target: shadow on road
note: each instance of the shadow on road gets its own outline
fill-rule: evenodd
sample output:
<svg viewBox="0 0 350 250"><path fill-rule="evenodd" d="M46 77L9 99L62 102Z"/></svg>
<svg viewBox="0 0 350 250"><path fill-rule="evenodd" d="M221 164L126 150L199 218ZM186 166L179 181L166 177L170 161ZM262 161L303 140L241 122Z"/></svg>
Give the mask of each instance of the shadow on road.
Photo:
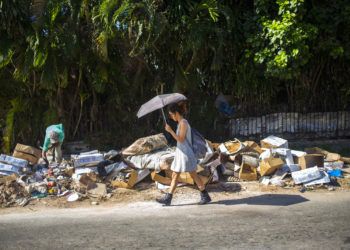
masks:
<svg viewBox="0 0 350 250"><path fill-rule="evenodd" d="M217 192L220 193L223 191L232 193L236 192L240 192L242 189L242 188L241 184L237 183L233 183L227 182L228 183L218 182L220 183L212 184L208 185L207 190L211 193Z"/></svg>
<svg viewBox="0 0 350 250"><path fill-rule="evenodd" d="M253 205L259 205L280 206L287 206L309 201L309 200L299 195L276 194L275 194L265 194L263 195L255 196L241 199L225 200L210 203L213 204L234 205L244 204Z"/></svg>
<svg viewBox="0 0 350 250"><path fill-rule="evenodd" d="M242 204L253 205L279 206L287 206L305 202L309 200L299 195L276 194L264 194L266 195L262 195L245 198L241 199L223 200L218 201L209 203L210 206L210 204L231 205L238 205ZM194 203L176 204L170 206L185 206L198 205L197 201Z"/></svg>

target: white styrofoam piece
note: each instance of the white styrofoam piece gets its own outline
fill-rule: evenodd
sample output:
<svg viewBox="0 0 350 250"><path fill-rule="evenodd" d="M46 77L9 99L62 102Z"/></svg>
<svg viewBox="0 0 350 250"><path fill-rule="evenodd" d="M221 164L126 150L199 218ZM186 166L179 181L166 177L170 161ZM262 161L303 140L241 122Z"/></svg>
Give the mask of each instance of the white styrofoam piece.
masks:
<svg viewBox="0 0 350 250"><path fill-rule="evenodd" d="M320 171L321 175L321 178L311 181L307 183L304 183L305 186L309 186L318 184L322 184L329 183L330 181L329 175L324 171Z"/></svg>
<svg viewBox="0 0 350 250"><path fill-rule="evenodd" d="M316 165L315 167L309 168L303 170L292 172L292 177L295 183L295 184L306 183L307 183L320 178L322 177L321 173Z"/></svg>

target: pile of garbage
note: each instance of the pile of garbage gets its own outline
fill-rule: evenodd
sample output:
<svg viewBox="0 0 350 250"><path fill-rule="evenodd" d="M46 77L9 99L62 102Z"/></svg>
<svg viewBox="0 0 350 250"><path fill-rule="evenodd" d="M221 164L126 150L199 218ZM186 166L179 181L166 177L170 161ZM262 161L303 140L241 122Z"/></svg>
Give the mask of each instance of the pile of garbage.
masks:
<svg viewBox="0 0 350 250"><path fill-rule="evenodd" d="M275 136L270 136L260 141L260 147L255 141L246 141L242 143L237 139L220 144L217 149L221 152L221 161L222 165L220 167L223 175L235 177L234 180L254 181L258 180L265 185L272 185L284 187L287 186L302 185L306 187L329 184L334 185L337 178L343 177L343 170L350 162L350 158L343 157L338 154L329 152L316 147L314 148L308 148L304 151L300 151L289 149L288 141Z"/></svg>
<svg viewBox="0 0 350 250"><path fill-rule="evenodd" d="M28 202L30 197L28 193L23 186L16 182L17 178L16 175L11 175L1 178L0 179L0 207L6 207L11 206L16 204L19 205L26 205Z"/></svg>
<svg viewBox="0 0 350 250"><path fill-rule="evenodd" d="M175 147L169 147L167 140L162 133L138 139L128 147L122 150L112 150L105 152L95 150L70 154L59 164L50 161L50 157L48 153L48 162L41 158L41 151L31 146L17 144L12 156L0 154L0 206L3 207L28 204L30 200L43 198L48 196L55 197L64 197L69 202L85 199L90 199L93 204L112 197L118 188L126 188L130 189L140 182L146 179L154 181L158 189L168 188L171 182L171 172L170 168L175 152ZM311 148L301 151L289 149L287 140L273 136L269 136L258 143L251 141L230 140L223 143L212 143L207 140L207 152L204 158L199 160L197 170L200 177L205 184L218 182L224 178L228 181L259 181L264 185L274 185L284 187L299 185L303 187L322 185L333 185L337 182L337 178L342 178L346 167L350 164L350 159L318 148ZM193 178L187 173L181 173L178 185L194 184Z"/></svg>

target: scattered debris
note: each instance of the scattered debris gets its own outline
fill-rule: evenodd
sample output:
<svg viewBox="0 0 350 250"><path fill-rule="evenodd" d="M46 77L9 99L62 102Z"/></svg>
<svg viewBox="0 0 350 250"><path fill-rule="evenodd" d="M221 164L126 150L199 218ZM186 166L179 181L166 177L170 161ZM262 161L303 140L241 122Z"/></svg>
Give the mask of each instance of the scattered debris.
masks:
<svg viewBox="0 0 350 250"><path fill-rule="evenodd" d="M41 150L29 146L17 144L12 156L0 154L0 207L17 206L26 206L33 199L41 199L47 197L66 197L68 203L85 199L90 199L91 205L98 205L101 201L110 199L117 188L132 189L149 176L156 183L156 187L162 190L168 188L171 182L171 164L174 158L175 148L169 147L163 133L151 136L140 138L123 151L111 150L105 153L97 150L90 150L89 146L80 142L69 146L73 153L69 159L64 160L59 164L53 163L49 164L41 159ZM269 136L260 141L260 145L253 141L246 141L242 142L237 138L221 143L208 142L209 147L206 156L198 162L197 173L205 184L217 182L224 177L226 182L258 181L263 185L269 185L287 188L298 188L302 192L324 186L329 191L335 191L337 187L348 187L350 174L349 166L350 158L318 148L309 148L304 151L297 151L288 148L288 141L275 136ZM178 185L193 185L194 181L188 173L181 173Z"/></svg>

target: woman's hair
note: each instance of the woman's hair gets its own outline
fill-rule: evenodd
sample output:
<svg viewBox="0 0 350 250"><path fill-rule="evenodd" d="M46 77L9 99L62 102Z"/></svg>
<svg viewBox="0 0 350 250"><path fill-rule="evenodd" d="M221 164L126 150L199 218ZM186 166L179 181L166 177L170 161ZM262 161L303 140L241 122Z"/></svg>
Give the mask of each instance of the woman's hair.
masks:
<svg viewBox="0 0 350 250"><path fill-rule="evenodd" d="M169 112L174 113L178 112L181 115L185 115L187 112L187 107L185 102L183 101L179 101L181 102L169 104L168 109Z"/></svg>

